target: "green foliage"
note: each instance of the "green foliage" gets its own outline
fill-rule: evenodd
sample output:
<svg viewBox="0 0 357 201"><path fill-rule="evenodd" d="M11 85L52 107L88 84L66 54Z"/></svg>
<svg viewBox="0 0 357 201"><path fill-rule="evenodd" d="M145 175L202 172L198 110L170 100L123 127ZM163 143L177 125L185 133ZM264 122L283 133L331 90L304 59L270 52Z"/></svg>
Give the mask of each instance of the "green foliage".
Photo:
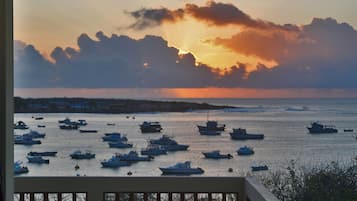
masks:
<svg viewBox="0 0 357 201"><path fill-rule="evenodd" d="M276 197L282 201L357 201L357 164L353 162L347 165L342 165L333 161L330 164L317 166L308 169L303 167L297 168L294 160L290 164L285 171L278 171L270 173L270 175L262 178L263 183L269 188Z"/></svg>

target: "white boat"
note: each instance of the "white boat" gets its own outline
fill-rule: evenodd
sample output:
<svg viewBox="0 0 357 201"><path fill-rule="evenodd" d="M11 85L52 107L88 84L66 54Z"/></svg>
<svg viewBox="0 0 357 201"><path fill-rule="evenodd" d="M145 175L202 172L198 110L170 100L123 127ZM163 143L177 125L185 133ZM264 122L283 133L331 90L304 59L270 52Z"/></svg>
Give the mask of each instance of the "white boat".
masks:
<svg viewBox="0 0 357 201"><path fill-rule="evenodd" d="M173 166L167 167L161 167L159 168L165 176L166 175L170 174L177 175L184 175L199 174L203 174L204 172L205 171L201 168L200 167L194 168L191 167L191 162L189 161L187 161L183 163L178 163Z"/></svg>
<svg viewBox="0 0 357 201"><path fill-rule="evenodd" d="M215 159L230 159L234 157L230 154L221 154L219 150L213 150L215 151L207 152L202 152L202 154L206 157L204 158Z"/></svg>
<svg viewBox="0 0 357 201"><path fill-rule="evenodd" d="M28 129L29 128L23 121L19 121L15 124L14 125L14 129Z"/></svg>
<svg viewBox="0 0 357 201"><path fill-rule="evenodd" d="M109 142L108 144L110 148L132 148L133 146L134 145L126 142L121 141L117 141L115 142Z"/></svg>
<svg viewBox="0 0 357 201"><path fill-rule="evenodd" d="M161 146L159 145L147 145L149 146L141 150L141 154L144 155L154 156L167 154L167 150Z"/></svg>
<svg viewBox="0 0 357 201"><path fill-rule="evenodd" d="M24 173L28 173L29 171L27 167L25 166L20 165L23 163L19 161L18 161L14 163L14 174L16 175Z"/></svg>
<svg viewBox="0 0 357 201"><path fill-rule="evenodd" d="M105 133L105 136L102 137L103 141L121 141L125 142L128 141L127 137L122 135L119 133Z"/></svg>
<svg viewBox="0 0 357 201"><path fill-rule="evenodd" d="M79 150L77 150L75 151L71 154L70 155L72 159L90 159L95 158L95 154L90 152L91 151L83 152Z"/></svg>
<svg viewBox="0 0 357 201"><path fill-rule="evenodd" d="M88 124L86 121L87 120L81 119L78 120L78 125L80 126L84 126Z"/></svg>
<svg viewBox="0 0 357 201"><path fill-rule="evenodd" d="M126 161L121 160L116 156L112 156L109 160L105 160L101 162L103 168L116 168L124 166L130 166L130 163Z"/></svg>
<svg viewBox="0 0 357 201"><path fill-rule="evenodd" d="M49 159L45 159L40 156L28 156L27 158L29 163L33 163L42 164L44 163L47 164L49 163Z"/></svg>
<svg viewBox="0 0 357 201"><path fill-rule="evenodd" d="M135 151L130 151L129 153L125 154L117 154L116 157L118 157L120 160L125 161L131 162L146 161L150 161L154 158L153 157L147 156L139 156L139 154Z"/></svg>
<svg viewBox="0 0 357 201"><path fill-rule="evenodd" d="M253 149L253 148L246 146L242 147L241 147L237 150L237 154L240 155L251 155L255 153Z"/></svg>
<svg viewBox="0 0 357 201"><path fill-rule="evenodd" d="M157 139L151 139L150 142L152 144L160 145L160 146L168 151L180 151L187 150L189 146L190 145L179 144L174 140L168 136L167 135L163 135L161 138Z"/></svg>
<svg viewBox="0 0 357 201"><path fill-rule="evenodd" d="M33 138L44 138L46 134L44 133L39 133L38 131L30 130L30 132L28 133L23 134L23 136L27 136Z"/></svg>

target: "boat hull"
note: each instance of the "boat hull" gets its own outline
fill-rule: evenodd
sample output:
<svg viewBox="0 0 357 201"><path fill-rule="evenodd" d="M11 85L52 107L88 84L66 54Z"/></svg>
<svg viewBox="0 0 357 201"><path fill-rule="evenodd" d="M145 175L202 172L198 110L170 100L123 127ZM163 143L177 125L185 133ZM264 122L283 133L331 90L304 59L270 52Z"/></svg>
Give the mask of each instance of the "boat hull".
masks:
<svg viewBox="0 0 357 201"><path fill-rule="evenodd" d="M170 151L184 151L188 149L189 145L183 145L177 144L179 145L161 145L165 150Z"/></svg>
<svg viewBox="0 0 357 201"><path fill-rule="evenodd" d="M223 155L225 154L216 155L210 154L212 153L207 153L203 152L203 156L204 154L205 158L210 159L229 159L233 158L233 156L229 154Z"/></svg>
<svg viewBox="0 0 357 201"><path fill-rule="evenodd" d="M338 130L333 128L318 129L314 129L314 128L309 127L306 129L308 129L310 134L325 134L338 133Z"/></svg>
<svg viewBox="0 0 357 201"><path fill-rule="evenodd" d="M264 139L264 134L242 134L230 133L231 139L236 140L249 140L249 139L253 140L257 140Z"/></svg>
<svg viewBox="0 0 357 201"><path fill-rule="evenodd" d="M184 175L199 174L203 174L204 172L204 170L200 168L181 169L175 168L159 168L162 172L163 175Z"/></svg>
<svg viewBox="0 0 357 201"><path fill-rule="evenodd" d="M28 155L31 156L54 156L58 153L56 152L29 152Z"/></svg>

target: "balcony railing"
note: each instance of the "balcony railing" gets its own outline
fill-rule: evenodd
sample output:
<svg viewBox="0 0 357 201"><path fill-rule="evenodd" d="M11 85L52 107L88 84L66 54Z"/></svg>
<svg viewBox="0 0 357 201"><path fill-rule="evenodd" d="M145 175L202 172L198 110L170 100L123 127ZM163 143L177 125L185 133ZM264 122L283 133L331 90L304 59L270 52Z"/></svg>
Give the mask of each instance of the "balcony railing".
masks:
<svg viewBox="0 0 357 201"><path fill-rule="evenodd" d="M213 201L278 201L268 190L253 178L235 177L15 177L15 191L14 200L25 201L25 200L34 201L48 201L53 200L60 201L64 200L83 201L158 201Z"/></svg>

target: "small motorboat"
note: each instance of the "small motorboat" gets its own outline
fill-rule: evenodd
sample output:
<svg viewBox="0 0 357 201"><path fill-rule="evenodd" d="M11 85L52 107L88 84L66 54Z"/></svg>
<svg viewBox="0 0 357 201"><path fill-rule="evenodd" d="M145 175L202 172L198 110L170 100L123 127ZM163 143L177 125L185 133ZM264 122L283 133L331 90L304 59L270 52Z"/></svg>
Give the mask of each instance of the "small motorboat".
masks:
<svg viewBox="0 0 357 201"><path fill-rule="evenodd" d="M88 124L86 120L82 119L79 119L77 124L80 126L86 126Z"/></svg>
<svg viewBox="0 0 357 201"><path fill-rule="evenodd" d="M151 144L153 145L148 145L148 147L141 150L141 153L142 155L155 156L167 154L167 150L161 146L159 145L155 145Z"/></svg>
<svg viewBox="0 0 357 201"><path fill-rule="evenodd" d="M163 175L184 175L199 174L203 174L204 172L205 171L201 168L200 167L194 168L191 167L191 162L189 161L185 161L187 162L179 163L175 164L174 166L166 167L160 167L159 169L162 171Z"/></svg>
<svg viewBox="0 0 357 201"><path fill-rule="evenodd" d="M168 151L183 151L188 149L189 145L179 144L173 139L166 135L163 135L161 138L157 139L152 139L148 142L150 142L150 144L154 144L159 145L163 148Z"/></svg>
<svg viewBox="0 0 357 201"><path fill-rule="evenodd" d="M53 151L39 152L31 152L33 151L30 152L26 155L31 156L56 156L57 152L58 151Z"/></svg>
<svg viewBox="0 0 357 201"><path fill-rule="evenodd" d="M121 141L117 141L115 142L109 142L108 144L110 148L132 148L133 146L134 145L126 142Z"/></svg>
<svg viewBox="0 0 357 201"><path fill-rule="evenodd" d="M128 166L132 165L127 161L124 161L120 159L120 158L115 155L113 156L108 160L105 160L101 162L103 168L116 168L124 166Z"/></svg>
<svg viewBox="0 0 357 201"><path fill-rule="evenodd" d="M221 154L219 150L213 150L215 151L207 152L202 152L202 154L206 157L204 158L213 159L230 159L234 157L230 154Z"/></svg>
<svg viewBox="0 0 357 201"><path fill-rule="evenodd" d="M202 135L213 136L220 135L222 131L211 130L203 129L198 131L200 132L199 133Z"/></svg>
<svg viewBox="0 0 357 201"><path fill-rule="evenodd" d="M107 123L107 126L115 126L117 124L113 123Z"/></svg>
<svg viewBox="0 0 357 201"><path fill-rule="evenodd" d="M21 136L16 136L14 140L14 144L23 145L31 145L40 144L43 143L39 140L33 140L32 137L27 136L23 136L23 135Z"/></svg>
<svg viewBox="0 0 357 201"><path fill-rule="evenodd" d="M334 127L336 126L328 125L324 125L318 122L313 122L310 127L307 127L307 130L308 128L310 134L317 134L332 133L336 133L339 131Z"/></svg>
<svg viewBox="0 0 357 201"><path fill-rule="evenodd" d="M49 159L45 159L41 157L43 156L28 156L27 158L29 163L33 163L42 164L46 163L44 164L49 164Z"/></svg>
<svg viewBox="0 0 357 201"><path fill-rule="evenodd" d="M27 173L29 172L28 168L25 166L23 166L21 161L18 161L14 163L14 174L16 175L20 174Z"/></svg>
<svg viewBox="0 0 357 201"><path fill-rule="evenodd" d="M355 130L351 129L344 129L344 132L353 132Z"/></svg>
<svg viewBox="0 0 357 201"><path fill-rule="evenodd" d="M45 128L47 126L43 125L37 125L38 128Z"/></svg>
<svg viewBox="0 0 357 201"><path fill-rule="evenodd" d="M261 165L257 166L253 166L251 167L252 171L263 171L268 170L268 166L266 165Z"/></svg>
<svg viewBox="0 0 357 201"><path fill-rule="evenodd" d="M240 155L250 155L254 154L254 152L253 148L247 146L243 146L245 147L242 147L237 150L237 154Z"/></svg>
<svg viewBox="0 0 357 201"><path fill-rule="evenodd" d="M81 132L79 133L96 133L99 131L95 130L83 129L78 130Z"/></svg>
<svg viewBox="0 0 357 201"><path fill-rule="evenodd" d="M225 129L225 124L218 124L218 122L216 121L207 121L206 124L206 126L198 125L197 126L199 130L200 134L201 132L202 131L224 131Z"/></svg>
<svg viewBox="0 0 357 201"><path fill-rule="evenodd" d="M45 118L43 117L36 117L33 119L38 120L43 120Z"/></svg>
<svg viewBox="0 0 357 201"><path fill-rule="evenodd" d="M23 121L19 121L15 124L14 125L14 129L20 129L24 130L29 128Z"/></svg>
<svg viewBox="0 0 357 201"><path fill-rule="evenodd" d="M95 158L95 154L90 152L91 151L83 152L85 153L81 152L83 151L77 150L75 151L71 154L70 155L72 159L91 159Z"/></svg>

